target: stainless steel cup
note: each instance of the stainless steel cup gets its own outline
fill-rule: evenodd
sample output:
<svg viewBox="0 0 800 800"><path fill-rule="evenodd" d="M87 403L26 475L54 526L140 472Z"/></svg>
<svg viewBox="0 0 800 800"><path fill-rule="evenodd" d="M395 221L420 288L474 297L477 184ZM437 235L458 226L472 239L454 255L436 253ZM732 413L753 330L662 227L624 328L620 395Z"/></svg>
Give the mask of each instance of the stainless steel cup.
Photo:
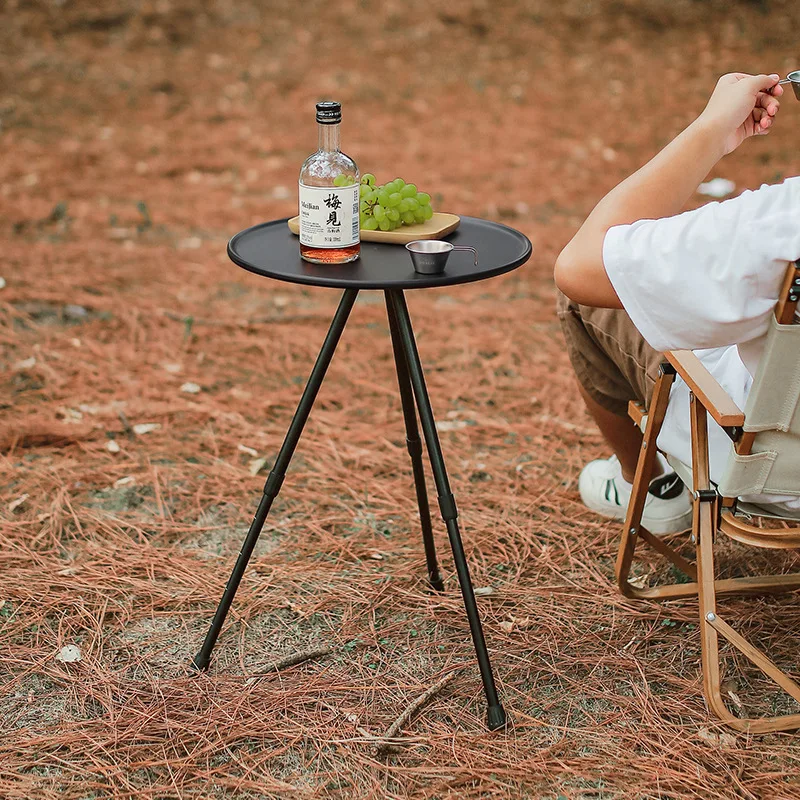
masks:
<svg viewBox="0 0 800 800"><path fill-rule="evenodd" d="M478 266L478 257L476 249L468 246L457 246L442 240L418 240L407 243L405 247L409 251L415 272L423 274L441 274L444 270L451 251L471 251L474 255L474 265Z"/></svg>
<svg viewBox="0 0 800 800"><path fill-rule="evenodd" d="M778 83L782 84L790 83L797 99L800 100L800 70L796 70L788 74L786 78Z"/></svg>

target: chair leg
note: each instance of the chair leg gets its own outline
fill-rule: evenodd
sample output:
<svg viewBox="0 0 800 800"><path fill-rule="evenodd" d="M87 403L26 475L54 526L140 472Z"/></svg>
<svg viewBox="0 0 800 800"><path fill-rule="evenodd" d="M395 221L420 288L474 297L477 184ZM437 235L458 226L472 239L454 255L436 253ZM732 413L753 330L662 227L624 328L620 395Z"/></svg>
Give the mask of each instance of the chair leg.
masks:
<svg viewBox="0 0 800 800"><path fill-rule="evenodd" d="M212 652L273 502L281 487L289 464L348 319L358 293L357 289L346 289L343 295L308 381L279 453L265 484L262 497L255 515L202 646L192 661L194 668L200 671L207 669Z"/></svg>
<svg viewBox="0 0 800 800"><path fill-rule="evenodd" d="M506 713L499 699L486 646L471 580L457 521L457 509L454 496L451 491L423 373L404 296L401 290L389 290L388 295L394 310L417 404L421 423L436 484L441 512L445 521L482 679L488 706L487 723L490 730L502 728L506 722Z"/></svg>
<svg viewBox="0 0 800 800"><path fill-rule="evenodd" d="M720 633L779 686L800 703L800 687L762 653L737 633L719 617L716 606L716 586L713 548L718 530L718 518L716 502L708 493L711 488L708 471L707 412L692 394L691 411L694 494L693 533L696 537L698 578L699 620L701 635L701 654L704 691L709 708L726 724L739 731L757 733L800 729L800 714L755 719L735 717L728 709L722 696L722 671L719 650L719 637Z"/></svg>
<svg viewBox="0 0 800 800"><path fill-rule="evenodd" d="M422 444L419 433L414 397L409 375L407 362L403 350L395 312L387 291L386 296L387 312L406 432L406 443L411 460L421 526L429 583L433 589L440 592L445 590L436 554L422 456Z"/></svg>
<svg viewBox="0 0 800 800"><path fill-rule="evenodd" d="M649 409L630 500L624 524L616 566L616 574L619 587L623 595L634 598L640 596L640 591L629 582L630 567L640 533L641 519L657 454L657 437L661 429L669 400L670 390L675 377L675 368L665 362L660 367Z"/></svg>

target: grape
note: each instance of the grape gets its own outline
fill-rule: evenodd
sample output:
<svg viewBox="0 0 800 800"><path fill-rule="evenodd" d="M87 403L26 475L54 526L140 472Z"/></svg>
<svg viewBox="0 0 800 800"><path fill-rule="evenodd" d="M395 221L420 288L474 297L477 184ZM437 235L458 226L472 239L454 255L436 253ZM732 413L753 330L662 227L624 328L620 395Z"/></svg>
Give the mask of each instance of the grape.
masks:
<svg viewBox="0 0 800 800"><path fill-rule="evenodd" d="M335 177L334 182L334 186L340 187L346 185L346 177L344 174L340 174Z"/></svg>
<svg viewBox="0 0 800 800"><path fill-rule="evenodd" d="M361 228L366 231L378 230L385 231L392 231L404 225L409 226L422 223L433 216L433 210L430 204L430 194L419 192L416 183L407 183L401 178L396 178L383 185L378 185L373 173L366 173L360 178L359 193L359 216ZM356 182L351 176L339 175L334 181L337 186L349 185Z"/></svg>

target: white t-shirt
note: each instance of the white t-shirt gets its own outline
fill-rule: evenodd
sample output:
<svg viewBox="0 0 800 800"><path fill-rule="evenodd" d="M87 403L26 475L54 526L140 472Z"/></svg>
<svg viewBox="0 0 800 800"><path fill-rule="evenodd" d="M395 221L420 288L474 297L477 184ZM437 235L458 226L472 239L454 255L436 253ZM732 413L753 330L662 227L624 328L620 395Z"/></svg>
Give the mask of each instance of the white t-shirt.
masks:
<svg viewBox="0 0 800 800"><path fill-rule="evenodd" d="M800 177L793 177L783 183L745 192L733 199L715 203L670 218L646 220L611 228L604 239L603 256L606 273L626 311L649 345L658 350L691 349L740 408L744 408L788 263L800 259ZM678 375L673 386L663 427L658 439L659 449L691 465L688 387ZM713 421L709 426L710 475L713 482L720 481L731 447L730 439ZM749 502L781 503L792 509L800 508L800 498L748 497Z"/></svg>

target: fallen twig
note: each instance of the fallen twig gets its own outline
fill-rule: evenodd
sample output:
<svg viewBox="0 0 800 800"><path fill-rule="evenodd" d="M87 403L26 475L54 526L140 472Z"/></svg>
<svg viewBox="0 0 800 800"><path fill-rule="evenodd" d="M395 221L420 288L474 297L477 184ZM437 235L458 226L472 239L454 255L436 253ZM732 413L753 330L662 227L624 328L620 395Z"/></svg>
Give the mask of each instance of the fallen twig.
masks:
<svg viewBox="0 0 800 800"><path fill-rule="evenodd" d="M414 700L389 727L376 746L376 754L381 755L397 749L396 743L388 740L396 739L401 728L410 720L413 715L425 705L447 685L459 672L460 668L447 674Z"/></svg>
<svg viewBox="0 0 800 800"><path fill-rule="evenodd" d="M299 652L267 664L251 676L245 681L245 685L249 685L271 673L277 671L305 662L305 661L325 656L334 651L329 647L323 647L306 650Z"/></svg>

